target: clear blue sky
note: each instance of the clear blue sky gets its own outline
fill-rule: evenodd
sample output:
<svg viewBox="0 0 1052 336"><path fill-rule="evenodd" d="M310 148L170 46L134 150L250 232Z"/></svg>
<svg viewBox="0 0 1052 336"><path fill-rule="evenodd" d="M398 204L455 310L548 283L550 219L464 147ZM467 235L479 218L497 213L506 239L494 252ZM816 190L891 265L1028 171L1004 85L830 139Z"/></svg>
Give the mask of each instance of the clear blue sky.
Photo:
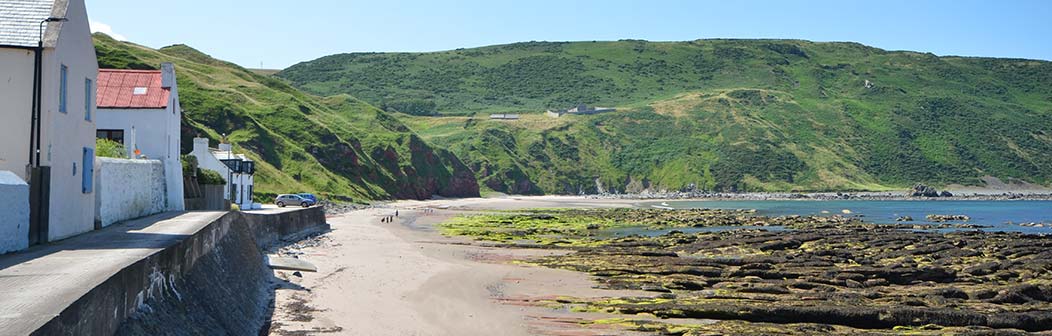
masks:
<svg viewBox="0 0 1052 336"><path fill-rule="evenodd" d="M703 38L793 38L820 41L852 41L890 50L910 50L949 55L1009 57L1052 60L1052 0L1014 1L939 0L801 1L726 1L532 0L523 1L475 0L457 1L349 0L86 0L90 18L99 30L107 29L134 42L156 48L178 43L187 44L213 56L249 67L280 68L334 53L374 51L431 51L535 40L542 41L614 40L628 38L667 41Z"/></svg>

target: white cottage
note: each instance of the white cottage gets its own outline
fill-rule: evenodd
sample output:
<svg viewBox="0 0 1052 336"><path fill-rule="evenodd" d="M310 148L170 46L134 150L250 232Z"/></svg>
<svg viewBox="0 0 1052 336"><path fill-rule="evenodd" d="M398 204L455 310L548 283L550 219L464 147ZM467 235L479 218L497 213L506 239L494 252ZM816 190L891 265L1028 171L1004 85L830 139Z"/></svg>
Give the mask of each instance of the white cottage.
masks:
<svg viewBox="0 0 1052 336"><path fill-rule="evenodd" d="M0 129L4 141L0 141L0 171L12 171L17 177L29 182L30 190L29 200L30 220L26 243L31 244L64 238L94 229L94 203L93 172L95 141L95 86L98 68L86 10L83 0L2 0L0 4L0 114L3 118ZM22 224L0 220L0 226L13 226Z"/></svg>
<svg viewBox="0 0 1052 336"><path fill-rule="evenodd" d="M158 160L163 161L165 180L165 188L167 211L184 211L183 190L183 179L180 158L180 126L182 114L179 98L174 67L172 63L163 63L159 70L133 70L99 69L97 90L96 137L113 140L122 144L128 149L128 157Z"/></svg>
<svg viewBox="0 0 1052 336"><path fill-rule="evenodd" d="M255 166L253 161L242 154L236 154L232 152L232 146L228 143L220 143L217 150L209 147L207 138L194 138L193 150L190 154L197 158L199 168L214 170L224 177L228 181L224 187L224 196L242 209L254 209L253 196Z"/></svg>

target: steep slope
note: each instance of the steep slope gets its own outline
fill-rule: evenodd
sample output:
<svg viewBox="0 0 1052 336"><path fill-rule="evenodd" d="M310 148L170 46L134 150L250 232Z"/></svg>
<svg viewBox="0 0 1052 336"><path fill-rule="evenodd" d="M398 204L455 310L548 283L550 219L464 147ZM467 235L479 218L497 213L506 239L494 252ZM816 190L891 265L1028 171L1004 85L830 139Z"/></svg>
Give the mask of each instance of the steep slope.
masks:
<svg viewBox="0 0 1052 336"><path fill-rule="evenodd" d="M233 64L215 59L184 45L176 45L155 50L134 44L117 41L105 35L95 34L95 42L100 67L147 69L157 67L162 61L175 63L184 119L182 139L183 152L190 152L193 136L211 137L213 146L224 133L237 150L244 151L257 162L257 198L265 199L275 194L306 191L358 199L428 198L434 195L455 196L478 195L478 186L470 170L448 151L433 147L387 113L347 95L322 98L303 93L278 79L259 75Z"/></svg>
<svg viewBox="0 0 1052 336"><path fill-rule="evenodd" d="M1032 60L944 57L920 53L887 51L854 43L821 43L793 40L702 40L687 42L653 42L628 40L612 42L534 42L432 53L383 53L334 55L296 65L277 74L305 90L321 94L349 93L386 108L420 116L441 113L444 117L400 117L428 140L450 148L470 165L486 188L513 193L569 193L596 191L596 179L607 188L626 189L791 190L877 190L902 187L914 183L982 185L984 176L1046 184L1052 181L1052 63ZM544 120L540 112L547 108L564 108L579 103L620 107L617 113ZM469 117L493 112L520 112L528 116L519 122L498 122Z"/></svg>

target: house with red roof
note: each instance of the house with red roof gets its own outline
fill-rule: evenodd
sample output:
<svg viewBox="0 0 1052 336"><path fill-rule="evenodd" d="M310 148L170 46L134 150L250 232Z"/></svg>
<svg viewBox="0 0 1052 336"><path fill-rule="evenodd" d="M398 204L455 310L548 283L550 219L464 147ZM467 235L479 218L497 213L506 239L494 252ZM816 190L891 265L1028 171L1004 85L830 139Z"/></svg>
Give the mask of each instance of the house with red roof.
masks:
<svg viewBox="0 0 1052 336"><path fill-rule="evenodd" d="M182 114L178 93L174 65L170 63L162 63L159 70L99 69L97 84L96 137L115 141L124 145L130 158L160 160L164 163L167 211L184 211L182 166L180 160L180 130Z"/></svg>

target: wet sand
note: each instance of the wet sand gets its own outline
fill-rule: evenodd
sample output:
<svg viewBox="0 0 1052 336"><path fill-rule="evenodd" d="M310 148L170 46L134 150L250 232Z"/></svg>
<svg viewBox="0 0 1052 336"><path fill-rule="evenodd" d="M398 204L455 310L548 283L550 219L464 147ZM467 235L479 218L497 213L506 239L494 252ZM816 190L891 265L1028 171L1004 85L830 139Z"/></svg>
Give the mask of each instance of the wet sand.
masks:
<svg viewBox="0 0 1052 336"><path fill-rule="evenodd" d="M558 250L506 249L481 246L465 239L445 237L431 229L433 225L463 211L504 210L544 207L588 207L631 206L631 202L562 197L531 197L526 198L478 199L395 203L389 208L356 211L329 218L333 231L284 252L295 254L317 266L318 273L303 273L301 277L285 271L275 271L277 289L271 335L590 335L632 334L626 331L585 329L576 322L581 318L607 318L613 315L571 313L562 308L544 308L529 302L562 296L585 297L652 296L654 293L593 289L593 281L584 273L517 264L513 260L567 252ZM400 215L393 224L381 222L381 218L392 215L397 210ZM432 211L425 212L422 207L433 207Z"/></svg>

